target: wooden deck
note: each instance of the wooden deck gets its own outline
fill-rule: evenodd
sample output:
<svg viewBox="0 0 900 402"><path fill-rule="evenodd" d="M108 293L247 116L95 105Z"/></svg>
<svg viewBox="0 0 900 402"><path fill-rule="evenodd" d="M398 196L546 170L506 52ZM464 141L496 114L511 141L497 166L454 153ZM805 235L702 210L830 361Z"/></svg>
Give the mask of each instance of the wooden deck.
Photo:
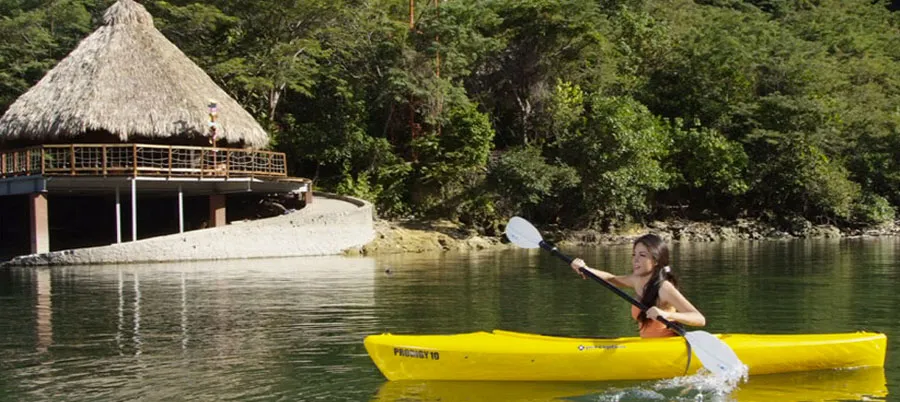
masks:
<svg viewBox="0 0 900 402"><path fill-rule="evenodd" d="M0 150L0 178L23 176L120 176L203 177L213 176L224 177L287 177L286 157L284 153L266 151L225 148L139 144L64 144L60 145L45 145L13 150Z"/></svg>

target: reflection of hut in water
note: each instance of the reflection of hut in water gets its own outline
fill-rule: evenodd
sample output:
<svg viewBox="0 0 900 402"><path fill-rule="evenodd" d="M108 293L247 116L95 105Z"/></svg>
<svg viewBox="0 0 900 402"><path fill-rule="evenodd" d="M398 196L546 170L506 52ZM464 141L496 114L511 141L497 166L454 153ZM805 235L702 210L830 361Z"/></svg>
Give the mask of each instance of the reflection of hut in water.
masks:
<svg viewBox="0 0 900 402"><path fill-rule="evenodd" d="M138 223L147 223L139 237L185 231L185 217L191 227L226 225L226 194L251 192L304 194L306 203L312 200L309 180L287 177L285 154L260 150L268 144L268 135L253 117L153 26L152 16L134 0L118 0L104 14L104 23L8 109L0 120L0 244L26 243L16 229L30 230L31 253L50 251L50 232L54 232L54 249L59 249L57 235L69 234L74 247L121 242L122 220L120 188L130 189L130 208L126 210L126 228L130 225L132 240L139 238ZM137 212L138 196L147 212ZM85 239L102 232L100 239ZM87 213L99 205L104 209Z"/></svg>
<svg viewBox="0 0 900 402"><path fill-rule="evenodd" d="M35 309L37 315L36 319L37 329L37 350L42 353L46 352L53 342L52 307L52 301L51 296L52 290L50 270L45 269L40 269L35 272L37 293Z"/></svg>

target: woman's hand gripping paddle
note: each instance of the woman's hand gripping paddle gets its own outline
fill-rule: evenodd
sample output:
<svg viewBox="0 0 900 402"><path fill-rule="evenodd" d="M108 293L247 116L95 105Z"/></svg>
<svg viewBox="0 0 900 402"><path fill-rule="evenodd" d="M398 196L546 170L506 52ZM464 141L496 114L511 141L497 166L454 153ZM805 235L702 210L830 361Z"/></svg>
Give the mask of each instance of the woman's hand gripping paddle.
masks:
<svg viewBox="0 0 900 402"><path fill-rule="evenodd" d="M722 375L728 373L737 373L744 365L729 346L708 332L702 331L694 331L686 332L683 327L659 316L657 319L669 328L684 337L706 369L716 375ZM541 248L550 252L571 265L573 259L559 251L557 247L543 240L537 229L528 221L519 217L513 217L506 226L505 233L508 239L519 247L531 249L536 248ZM600 283L644 312L649 308L618 288L587 270L583 268L579 271Z"/></svg>

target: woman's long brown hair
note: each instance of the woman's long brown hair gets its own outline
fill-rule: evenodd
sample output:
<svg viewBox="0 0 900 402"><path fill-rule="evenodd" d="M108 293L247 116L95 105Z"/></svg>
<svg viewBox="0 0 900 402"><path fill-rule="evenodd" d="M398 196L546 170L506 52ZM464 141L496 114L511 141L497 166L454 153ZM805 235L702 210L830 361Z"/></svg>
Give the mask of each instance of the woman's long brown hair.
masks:
<svg viewBox="0 0 900 402"><path fill-rule="evenodd" d="M655 306L658 301L660 288L665 281L669 281L673 285L677 286L677 279L671 270L663 269L669 265L669 251L668 247L663 239L657 235L653 234L646 234L635 240L633 244L633 249L638 243L642 244L646 247L653 258L654 264L650 279L646 284L643 290L640 302L648 308ZM647 317L645 312L641 311L638 318L642 326L650 321Z"/></svg>

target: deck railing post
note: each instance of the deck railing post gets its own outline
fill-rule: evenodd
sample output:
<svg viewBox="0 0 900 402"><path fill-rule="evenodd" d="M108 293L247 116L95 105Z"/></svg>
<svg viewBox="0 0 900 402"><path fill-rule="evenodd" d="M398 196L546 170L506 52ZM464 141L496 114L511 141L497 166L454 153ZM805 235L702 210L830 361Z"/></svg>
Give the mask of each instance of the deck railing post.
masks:
<svg viewBox="0 0 900 402"><path fill-rule="evenodd" d="M231 164L231 150L227 150L226 152L225 159L225 174L226 178L230 178Z"/></svg>
<svg viewBox="0 0 900 402"><path fill-rule="evenodd" d="M29 147L25 152L26 158L25 171L25 175L27 176L31 175L31 150Z"/></svg>
<svg viewBox="0 0 900 402"><path fill-rule="evenodd" d="M173 146L170 145L168 148L168 177L172 178L172 174L173 154Z"/></svg>
<svg viewBox="0 0 900 402"><path fill-rule="evenodd" d="M138 166L137 161L138 163L137 150L137 144L133 144L132 148L132 155L133 177L137 178L138 172Z"/></svg>
<svg viewBox="0 0 900 402"><path fill-rule="evenodd" d="M75 144L70 144L70 170L72 175L76 175L75 160Z"/></svg>
<svg viewBox="0 0 900 402"><path fill-rule="evenodd" d="M40 147L41 153L40 170L40 174L43 176L45 174L46 166L46 148L43 146Z"/></svg>
<svg viewBox="0 0 900 402"><path fill-rule="evenodd" d="M103 176L107 176L107 167L108 163L107 156L107 147L104 143L101 148L102 154L101 160L102 166L102 174Z"/></svg>

